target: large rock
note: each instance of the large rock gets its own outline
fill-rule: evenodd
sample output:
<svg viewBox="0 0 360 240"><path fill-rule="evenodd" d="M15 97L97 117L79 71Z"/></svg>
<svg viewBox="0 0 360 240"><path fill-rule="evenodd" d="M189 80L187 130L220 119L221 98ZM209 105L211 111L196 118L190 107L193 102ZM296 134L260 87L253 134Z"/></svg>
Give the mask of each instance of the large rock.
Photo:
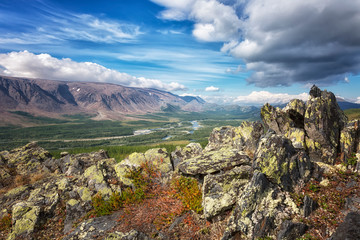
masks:
<svg viewBox="0 0 360 240"><path fill-rule="evenodd" d="M308 228L308 226L302 223L293 223L292 221L286 220L286 222L285 220L281 226L281 229L277 236L277 240L291 240L300 238L306 231Z"/></svg>
<svg viewBox="0 0 360 240"><path fill-rule="evenodd" d="M81 223L72 231L66 236L61 239L66 240L91 239L98 239L98 237L105 234L105 232L109 231L110 230L118 224L117 220L118 220L120 216L119 212L111 215L94 218L86 220Z"/></svg>
<svg viewBox="0 0 360 240"><path fill-rule="evenodd" d="M273 130L278 134L283 135L291 140L295 148L305 148L305 139L304 120L305 104L302 100L294 99L289 102L283 109L275 108L268 104L264 105L261 110L261 116L264 123L266 127Z"/></svg>
<svg viewBox="0 0 360 240"><path fill-rule="evenodd" d="M224 211L232 208L236 201L237 196L242 189L249 181L251 174L251 167L246 165L238 167L224 173L216 175L206 175L204 179L203 188L203 204L204 216L209 219L223 212Z"/></svg>
<svg viewBox="0 0 360 240"><path fill-rule="evenodd" d="M111 158L110 159L102 160L93 165L86 169L83 175L86 179L88 188L91 190L99 193L106 198L110 196L115 191L121 192L120 186L113 184L111 180L117 178L116 172L113 166L116 164L115 159Z"/></svg>
<svg viewBox="0 0 360 240"><path fill-rule="evenodd" d="M330 240L356 240L360 239L360 214L357 212L350 212L346 217L343 223L341 223L334 233L329 239Z"/></svg>
<svg viewBox="0 0 360 240"><path fill-rule="evenodd" d="M14 240L20 237L24 238L25 239L32 239L31 235L35 230L38 225L39 222L40 208L39 206L35 206L30 203L24 202L19 202L12 207L12 222L13 224L12 231L9 235L7 239L10 240Z"/></svg>
<svg viewBox="0 0 360 240"><path fill-rule="evenodd" d="M294 214L299 214L299 210L287 192L283 192L280 188L268 181L268 180L264 174L260 172L255 172L250 182L245 187L238 197L235 208L229 220L222 239L224 240L233 239L238 239L234 236L241 235L242 239L254 239L258 238L271 237L275 238L284 219L288 219Z"/></svg>
<svg viewBox="0 0 360 240"><path fill-rule="evenodd" d="M186 160L182 162L178 165L178 170L184 174L189 175L205 175L215 173L232 169L234 167L242 165L250 165L250 158L243 152L237 150L230 147L225 147L218 150L204 152L200 155L196 157Z"/></svg>
<svg viewBox="0 0 360 240"><path fill-rule="evenodd" d="M231 127L229 126L225 127L215 128L210 135L208 144L204 150L207 151L217 150L226 146L232 147L241 151L245 151L251 155L255 152L258 142L261 136L264 132L263 125L259 122L253 122L243 121L239 127Z"/></svg>
<svg viewBox="0 0 360 240"><path fill-rule="evenodd" d="M336 102L336 98L332 92L322 91L314 85L311 89L309 99L306 104L306 109L304 117L304 128L308 137L306 139L306 145L309 151L311 158L318 161L322 161L326 163L334 163L339 145L340 139L340 133L347 121L347 118Z"/></svg>
<svg viewBox="0 0 360 240"><path fill-rule="evenodd" d="M139 169L143 164L148 163L152 164L157 167L160 171L163 177L166 177L173 170L171 162L169 155L166 150L167 149L161 148L156 148L148 150L144 153L133 153L126 159L115 165L114 167L117 176L121 182L125 185L130 186L133 184L131 179L128 178L128 174L130 171Z"/></svg>
<svg viewBox="0 0 360 240"><path fill-rule="evenodd" d="M38 146L36 142L32 142L22 147L18 148L8 151L4 151L0 153L2 156L2 161L6 163L8 167L16 169L16 173L22 175L27 175L31 173L38 172L42 171L43 167L43 162L47 159L51 157L50 153L42 148Z"/></svg>
<svg viewBox="0 0 360 240"><path fill-rule="evenodd" d="M347 124L341 132L340 137L340 150L343 155L344 161L352 153L356 153L360 148L360 130L359 123L360 125L360 120L354 120L347 123Z"/></svg>
<svg viewBox="0 0 360 240"><path fill-rule="evenodd" d="M198 143L191 143L186 146L182 148L178 146L177 145L176 150L171 153L171 159L174 169L176 168L179 163L183 161L201 154L203 150L200 144Z"/></svg>
<svg viewBox="0 0 360 240"><path fill-rule="evenodd" d="M115 232L108 234L108 236L103 240L152 240L146 234L139 232L135 230L131 230L131 231L125 233L121 232Z"/></svg>
<svg viewBox="0 0 360 240"><path fill-rule="evenodd" d="M254 169L257 169L264 173L273 183L278 184L285 190L292 190L294 185L298 183L300 179L306 180L309 178L313 167L311 162L304 150L296 150L289 139L270 131L260 140L255 156L253 164Z"/></svg>
<svg viewBox="0 0 360 240"><path fill-rule="evenodd" d="M77 154L65 154L59 159L49 159L44 162L44 165L53 172L58 171L56 172L63 173L68 176L80 175L84 173L85 169L95 164L99 161L104 160L109 158L107 154L104 150L100 150L96 152Z"/></svg>

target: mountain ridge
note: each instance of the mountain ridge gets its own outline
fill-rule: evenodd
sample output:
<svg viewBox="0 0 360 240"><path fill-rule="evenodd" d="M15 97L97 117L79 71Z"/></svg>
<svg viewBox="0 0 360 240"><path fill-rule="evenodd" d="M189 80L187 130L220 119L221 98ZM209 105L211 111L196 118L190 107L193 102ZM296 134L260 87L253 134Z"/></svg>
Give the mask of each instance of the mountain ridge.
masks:
<svg viewBox="0 0 360 240"><path fill-rule="evenodd" d="M197 111L201 110L206 101L198 97L182 97L169 92L151 88L142 88L126 87L121 85L110 83L88 82L61 81L40 79L0 76L0 111L4 112L11 111L23 111L46 116L59 116L65 114L81 113L96 114L98 119L107 119L116 120L123 119L126 114L145 114L160 111L169 104L173 105L185 110Z"/></svg>

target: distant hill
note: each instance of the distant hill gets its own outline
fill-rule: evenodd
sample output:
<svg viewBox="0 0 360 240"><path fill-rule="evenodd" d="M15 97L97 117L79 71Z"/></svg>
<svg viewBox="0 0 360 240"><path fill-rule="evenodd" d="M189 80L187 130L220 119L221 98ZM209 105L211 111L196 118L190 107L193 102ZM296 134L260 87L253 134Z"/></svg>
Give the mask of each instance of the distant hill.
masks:
<svg viewBox="0 0 360 240"><path fill-rule="evenodd" d="M82 82L58 81L39 79L20 78L0 76L0 121L13 123L14 117L9 111L19 111L28 112L37 115L53 117L61 116L65 114L74 114L83 113L95 115L95 119L122 119L125 115L134 114L143 114L155 112L165 109L169 110L168 105L173 106L173 110L178 109L196 111L201 111L205 101L198 97L182 97L168 92L155 89L138 88L134 88L108 83L94 83Z"/></svg>
<svg viewBox="0 0 360 240"><path fill-rule="evenodd" d="M360 108L360 104L349 102L341 98L337 98L338 105L339 105L342 110L353 109L355 109Z"/></svg>

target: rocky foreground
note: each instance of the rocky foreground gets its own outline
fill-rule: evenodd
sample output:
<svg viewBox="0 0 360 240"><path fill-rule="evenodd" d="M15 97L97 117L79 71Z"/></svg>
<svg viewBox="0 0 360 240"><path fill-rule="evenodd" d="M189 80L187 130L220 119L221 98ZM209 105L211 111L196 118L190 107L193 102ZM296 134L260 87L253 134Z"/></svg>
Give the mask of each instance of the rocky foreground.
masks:
<svg viewBox="0 0 360 240"><path fill-rule="evenodd" d="M261 111L263 122L244 122L238 127L223 127L214 129L210 136L208 144L203 150L199 144L192 143L169 154L165 149L151 149L144 153L133 153L126 159L118 163L103 151L86 154L71 155L64 152L60 159L55 159L45 150L33 143L13 150L0 152L0 237L6 239L211 239L360 239L360 182L358 172L360 168L360 135L359 120L349 122L338 106L333 93L321 90L314 86L306 103L300 100L292 100L283 110L266 104Z"/></svg>

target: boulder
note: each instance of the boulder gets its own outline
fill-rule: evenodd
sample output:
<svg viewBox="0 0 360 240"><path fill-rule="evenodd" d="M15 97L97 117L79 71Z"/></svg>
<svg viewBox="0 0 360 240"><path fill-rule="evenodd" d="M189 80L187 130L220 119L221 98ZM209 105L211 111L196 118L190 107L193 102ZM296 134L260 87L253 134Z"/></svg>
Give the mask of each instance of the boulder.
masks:
<svg viewBox="0 0 360 240"><path fill-rule="evenodd" d="M335 232L329 239L330 240L345 240L343 239L350 240L356 240L360 239L360 214L357 212L349 212L345 218L344 222L339 225Z"/></svg>
<svg viewBox="0 0 360 240"><path fill-rule="evenodd" d="M337 150L339 146L340 138L340 131L344 128L347 118L336 102L335 96L332 92L322 91L314 85L311 89L309 99L306 104L306 109L304 117L304 127L307 136L305 141L311 158L315 160L333 164L337 155Z"/></svg>
<svg viewBox="0 0 360 240"><path fill-rule="evenodd" d="M280 229L280 226L284 219L290 218L294 214L299 214L300 212L288 193L283 191L277 186L270 182L263 173L256 171L250 181L240 193L237 199L235 207L229 220L225 231L222 238L223 240L234 239L233 237L239 234L245 239L252 239L270 237L275 238Z"/></svg>
<svg viewBox="0 0 360 240"><path fill-rule="evenodd" d="M39 206L35 206L30 203L26 202L19 202L12 207L12 222L13 224L12 231L9 235L7 239L9 240L13 240L18 238L21 237L25 239L32 239L31 234L35 231L36 227L38 227L40 212L40 208Z"/></svg>
<svg viewBox="0 0 360 240"><path fill-rule="evenodd" d="M289 139L270 131L260 140L255 156L253 164L254 169L257 169L265 174L273 183L278 184L284 189L289 191L293 189L293 186L301 180L306 181L310 176L313 167L311 162L304 150L296 150Z"/></svg>
<svg viewBox="0 0 360 240"><path fill-rule="evenodd" d="M261 110L261 116L264 123L267 128L275 131L278 135L283 135L291 140L295 148L305 148L305 139L304 120L305 104L302 100L294 99L289 102L283 109L275 108L268 104L265 104Z"/></svg>
<svg viewBox="0 0 360 240"><path fill-rule="evenodd" d="M340 134L340 151L342 154L343 159L341 160L346 163L346 159L350 156L351 153L356 153L360 148L359 143L360 145L360 130L359 123L360 125L360 120L355 120L348 122Z"/></svg>
<svg viewBox="0 0 360 240"><path fill-rule="evenodd" d="M291 120L288 114L287 114L277 107L276 108L267 103L261 108L261 117L267 129L271 129L275 131L278 134L286 134L291 126Z"/></svg>
<svg viewBox="0 0 360 240"><path fill-rule="evenodd" d="M304 202L303 211L304 217L307 217L314 211L318 208L318 203L313 200L313 199L308 196L305 196L304 198Z"/></svg>
<svg viewBox="0 0 360 240"><path fill-rule="evenodd" d="M177 145L176 150L171 153L171 159L173 166L174 170L176 168L179 163L183 161L201 154L203 150L200 144L198 143L191 143L186 146L182 148L178 146Z"/></svg>
<svg viewBox="0 0 360 240"><path fill-rule="evenodd" d="M120 232L116 232L108 234L108 236L103 240L150 240L150 239L146 234L139 232L135 230L131 230L131 231L124 233Z"/></svg>
<svg viewBox="0 0 360 240"><path fill-rule="evenodd" d="M148 150L144 153L134 153L130 154L128 158L113 166L114 167L117 177L124 185L129 186L133 184L131 178L130 180L127 176L130 170L136 170L140 168L142 164L150 163L157 167L160 171L163 177L167 177L172 170L173 170L171 162L169 155L166 150L167 149L161 148L157 148Z"/></svg>
<svg viewBox="0 0 360 240"><path fill-rule="evenodd" d="M91 166L86 169L83 175L87 181L87 187L91 190L99 193L107 199L112 193L117 191L121 192L120 186L112 184L110 180L116 178L116 172L113 167L116 163L115 159L111 158L111 159L102 160L97 162L96 164Z"/></svg>
<svg viewBox="0 0 360 240"><path fill-rule="evenodd" d="M6 162L7 166L15 169L17 174L23 175L27 175L31 173L38 172L42 171L43 167L43 162L51 157L50 153L42 148L38 146L36 142L32 142L24 146L14 149L8 152L7 151L1 152L2 157L4 162Z"/></svg>
<svg viewBox="0 0 360 240"><path fill-rule="evenodd" d="M308 228L308 226L302 223L293 223L293 222L289 220L286 220L282 223L280 231L277 236L277 240L291 240L300 238L305 233Z"/></svg>
<svg viewBox="0 0 360 240"><path fill-rule="evenodd" d="M250 157L243 152L237 150L230 147L225 147L218 150L204 152L200 155L189 159L182 162L178 165L178 170L182 173L188 175L204 175L211 174L223 171L229 170L237 166L244 165L250 165Z"/></svg>
<svg viewBox="0 0 360 240"><path fill-rule="evenodd" d="M68 176L80 175L84 173L85 169L95 164L99 161L104 160L109 158L107 154L104 150L100 150L96 152L77 154L65 154L59 159L53 160L55 159L49 159L43 163L48 168L53 172L57 171L64 174Z"/></svg>
<svg viewBox="0 0 360 240"><path fill-rule="evenodd" d="M251 167L246 165L238 167L224 173L216 175L207 175L204 177L203 190L202 188L203 196L203 209L205 218L210 219L215 216L227 210L232 208L236 201L237 196L242 189L249 181L251 174Z"/></svg>
<svg viewBox="0 0 360 240"><path fill-rule="evenodd" d="M89 239L96 239L100 236L105 234L104 233L110 230L118 224L117 220L118 220L120 215L119 213L115 213L115 214L99 217L86 220L81 223L72 231L69 234L62 238L64 240L68 240Z"/></svg>
<svg viewBox="0 0 360 240"><path fill-rule="evenodd" d="M232 127L228 126L226 127L215 128L210 135L208 144L205 149L205 151L211 151L220 149L226 146L234 148L248 153L251 155L255 152L258 142L261 136L264 132L263 125L259 122L253 122L243 121L239 127Z"/></svg>

